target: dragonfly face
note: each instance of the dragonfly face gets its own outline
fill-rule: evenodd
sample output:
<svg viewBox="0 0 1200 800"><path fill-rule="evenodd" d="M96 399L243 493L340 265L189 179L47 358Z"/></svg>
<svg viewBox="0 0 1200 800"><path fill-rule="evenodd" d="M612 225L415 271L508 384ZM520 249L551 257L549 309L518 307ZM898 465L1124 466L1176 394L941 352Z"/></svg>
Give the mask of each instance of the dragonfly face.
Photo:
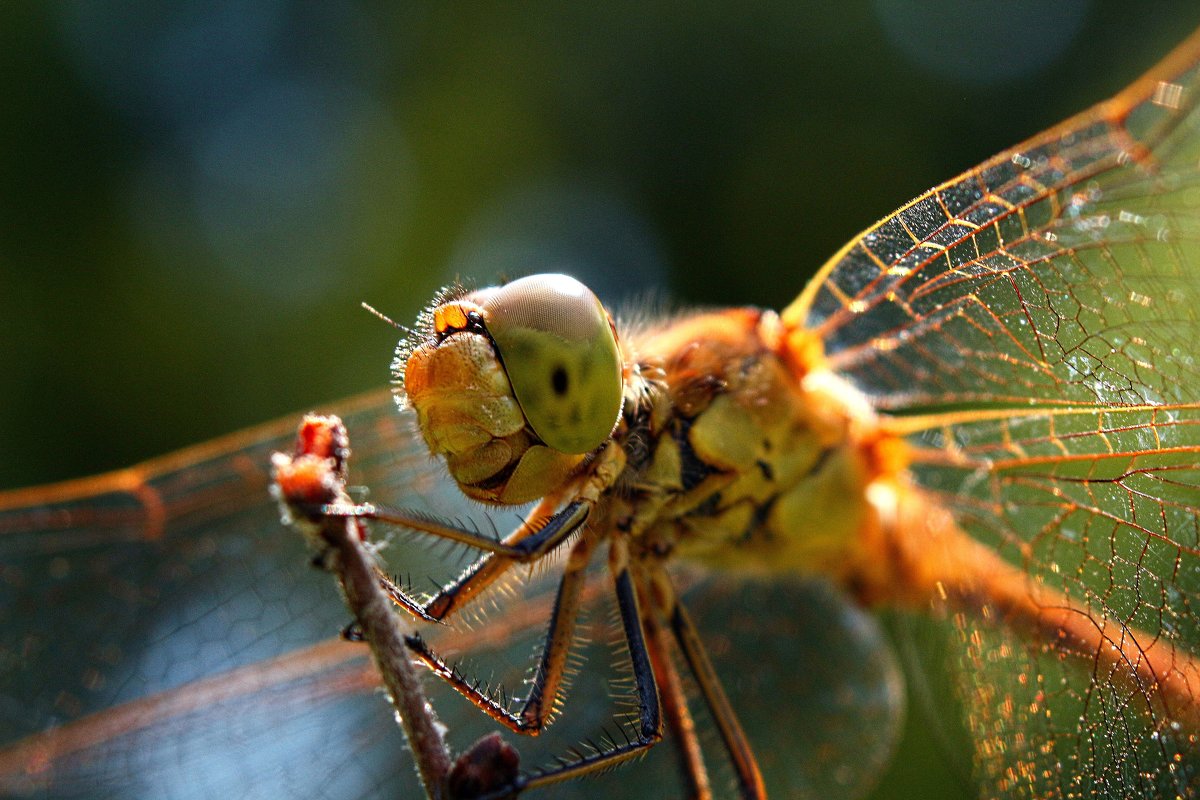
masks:
<svg viewBox="0 0 1200 800"><path fill-rule="evenodd" d="M888 447L876 452L880 469L899 468L922 494L919 520L903 491L890 498L905 526L934 528L948 520L1024 576L1016 582L947 581L952 562L911 558L931 590L922 599L961 631L964 696L983 791L1013 796L1063 793L1166 796L1192 793L1196 761L1192 663L1197 641L1197 373L1190 357L1197 304L1194 185L1197 152L1194 45L1113 103L1037 138L919 199L851 243L783 316L790 350L848 380L881 416L886 440L902 444L893 464ZM304 651L346 622L321 575L309 574L299 543L283 546L263 491L268 454L284 444L290 422L94 482L5 497L0 525L5 535L3 629L4 695L12 732L0 758L6 791L56 794L303 793L318 780L326 793L353 796L402 787L401 743L390 733L361 650L337 641ZM735 659L725 681L746 723L771 787L810 773L793 761L824 747L842 755L840 767L874 775L889 749L898 704L894 668L874 629L849 604L784 588L774 597L718 597L701 582L689 604L711 608L712 651ZM380 395L343 408L356 453L355 481L444 515L463 506L424 456L410 418L384 414L391 401ZM787 707L789 719L806 712L813 725L755 731L753 709L798 675L777 663L831 665L836 688ZM790 627L767 610L788 602L795 640L818 639L812 620L825 620L852 659L829 646L768 652L735 636L753 626ZM476 631L477 648L545 629L541 620L494 619ZM569 705L549 732L577 742L612 716L582 722ZM39 622L39 610L51 605L76 611L54 630ZM528 608L546 613L544 585L534 581ZM831 695L842 705L822 717L813 706ZM38 731L79 718L84 722L44 737ZM419 575L427 568L406 556L398 567ZM589 668L569 697L587 697ZM852 791L871 782L848 777Z"/></svg>
<svg viewBox="0 0 1200 800"><path fill-rule="evenodd" d="M505 286L444 299L423 316L421 339L401 342L393 371L404 392L398 395L415 409L423 436L433 454L442 456L465 494L479 500L511 504L526 503L553 492L584 457L612 433L623 401L621 358L611 318L591 291L567 275L522 278Z"/></svg>

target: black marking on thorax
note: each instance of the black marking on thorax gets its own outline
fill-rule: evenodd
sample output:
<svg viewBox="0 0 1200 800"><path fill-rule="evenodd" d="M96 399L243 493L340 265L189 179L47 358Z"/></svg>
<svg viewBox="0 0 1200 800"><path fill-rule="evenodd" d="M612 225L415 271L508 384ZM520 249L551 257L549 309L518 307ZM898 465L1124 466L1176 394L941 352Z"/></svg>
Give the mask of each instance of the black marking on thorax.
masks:
<svg viewBox="0 0 1200 800"><path fill-rule="evenodd" d="M755 463L766 481L770 482L774 482L775 478L775 474L774 469L769 462L758 458ZM769 446L769 442L764 442L764 445Z"/></svg>
<svg viewBox="0 0 1200 800"><path fill-rule="evenodd" d="M706 478L715 472L714 468L705 462L694 450L689 439L689 435L693 420L681 418L676 418L675 423L670 430L678 448L681 464L681 481L684 492L689 491L699 484Z"/></svg>

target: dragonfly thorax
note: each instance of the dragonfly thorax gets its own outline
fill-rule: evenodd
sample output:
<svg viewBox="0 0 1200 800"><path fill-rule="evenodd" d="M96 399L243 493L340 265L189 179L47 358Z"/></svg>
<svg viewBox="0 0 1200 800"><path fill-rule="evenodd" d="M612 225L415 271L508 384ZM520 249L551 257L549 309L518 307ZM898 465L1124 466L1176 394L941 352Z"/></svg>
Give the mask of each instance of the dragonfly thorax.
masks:
<svg viewBox="0 0 1200 800"><path fill-rule="evenodd" d="M609 498L617 519L650 506L659 509L656 518L644 521L644 540L654 548L717 566L753 572L817 572L842 575L849 583L856 580L864 529L873 523L867 487L880 476L869 447L859 445L855 429L866 423L849 387L822 380L820 374L802 375L783 357L775 314L747 308L679 319L632 340L631 351L660 354L637 368L638 373L657 376L642 393L642 423L631 424L634 414L627 396L626 421L614 436L630 455L623 487ZM647 494L659 499L647 504Z"/></svg>

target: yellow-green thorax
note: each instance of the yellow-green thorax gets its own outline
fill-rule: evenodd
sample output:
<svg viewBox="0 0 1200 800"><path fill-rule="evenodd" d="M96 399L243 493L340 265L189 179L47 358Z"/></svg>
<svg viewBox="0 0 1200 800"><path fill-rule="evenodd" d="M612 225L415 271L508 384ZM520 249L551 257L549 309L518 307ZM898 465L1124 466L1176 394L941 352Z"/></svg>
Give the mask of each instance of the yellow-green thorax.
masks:
<svg viewBox="0 0 1200 800"><path fill-rule="evenodd" d="M802 375L788 360L777 316L771 311L736 309L679 319L631 338L628 345L641 388L627 389L625 422L615 434L630 452L645 451L643 459L630 458L622 491L612 498L612 518L650 513L656 518L631 526L644 529L642 541L648 550L675 554L721 567L756 572L813 572L849 578L865 526L871 524L866 488L879 470L859 434L872 429L869 410L850 389L819 369ZM642 404L635 412L630 401Z"/></svg>

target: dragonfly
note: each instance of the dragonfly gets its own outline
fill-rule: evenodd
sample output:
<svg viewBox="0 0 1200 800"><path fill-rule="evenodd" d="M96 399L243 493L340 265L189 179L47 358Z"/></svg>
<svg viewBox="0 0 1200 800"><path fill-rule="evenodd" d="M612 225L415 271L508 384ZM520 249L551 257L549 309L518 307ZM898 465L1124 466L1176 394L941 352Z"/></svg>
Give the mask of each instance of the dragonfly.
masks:
<svg viewBox="0 0 1200 800"><path fill-rule="evenodd" d="M867 790L890 754L901 710L895 663L863 607L900 606L944 620L954 638L978 792L990 796L1189 796L1196 785L1197 540L1200 536L1200 376L1193 355L1197 316L1200 39L1195 36L1124 92L921 196L850 241L781 314L744 309L683 317L620 335L621 345L676 355L671 368L693 372L671 409L709 430L676 456L704 479L733 480L691 511L710 518L707 534L665 540L670 590L663 610L688 609L699 634L717 672L692 704L669 655L650 670L695 791L707 770L727 761L742 792L854 794ZM283 536L267 492L269 458L290 440L295 421L284 421L99 478L10 493L0 497L3 577L0 616L5 732L0 768L5 794L56 795L318 794L353 796L414 791L398 732L385 733L388 713L363 647L328 635L347 621L324 577L307 567L302 542ZM394 497L442 520L469 510L415 426L415 412L396 413L386 391L338 407L352 439L354 478L378 498ZM522 602L471 627L438 631L428 655L466 649L506 651L521 637L541 638L568 561L531 574ZM731 458L762 415L795 402L805 425L772 460ZM737 478L757 471L756 487L799 473L802 496L724 506ZM629 451L630 439L608 438L555 474L569 481ZM590 669L581 669L550 733L583 742L570 699L586 692ZM739 371L711 372L704 346L749 342L763 349L741 354ZM690 741L685 729L693 712L700 728L720 729L715 741ZM646 671L610 680L644 693ZM556 485L547 490L576 521L581 513ZM709 567L696 578L672 573L675 561ZM556 792L596 792L598 784L556 784ZM71 610L49 627L40 612L47 607ZM617 658L640 647L617 640ZM503 500L541 499L525 490ZM456 478L474 462L450 466Z"/></svg>

